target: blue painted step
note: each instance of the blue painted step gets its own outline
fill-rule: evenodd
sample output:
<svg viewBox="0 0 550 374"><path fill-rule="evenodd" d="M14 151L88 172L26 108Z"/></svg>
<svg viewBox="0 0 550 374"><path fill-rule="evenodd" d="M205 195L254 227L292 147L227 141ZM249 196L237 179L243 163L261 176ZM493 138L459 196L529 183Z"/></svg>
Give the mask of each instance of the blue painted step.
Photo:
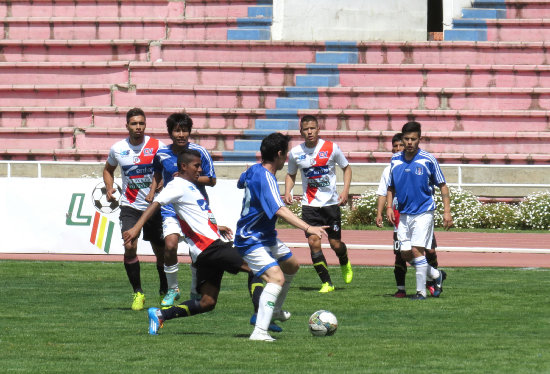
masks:
<svg viewBox="0 0 550 374"><path fill-rule="evenodd" d="M326 52L316 52L316 62L319 63L358 63L358 52L348 52L344 51L340 52L334 51L334 52L330 51Z"/></svg>
<svg viewBox="0 0 550 374"><path fill-rule="evenodd" d="M294 119L257 119L255 122L255 128L259 130L293 130L298 129L299 123L298 117Z"/></svg>
<svg viewBox="0 0 550 374"><path fill-rule="evenodd" d="M444 30L444 40L447 41L487 41L487 29L453 29L449 30Z"/></svg>
<svg viewBox="0 0 550 374"><path fill-rule="evenodd" d="M307 109L319 109L319 100L311 98L276 98L276 107L279 108Z"/></svg>
<svg viewBox="0 0 550 374"><path fill-rule="evenodd" d="M475 0L473 4L474 9L475 8L487 8L502 9L506 9L506 1L504 0Z"/></svg>
<svg viewBox="0 0 550 374"><path fill-rule="evenodd" d="M270 29L270 28L272 24L272 18L238 18L237 21L237 26L240 28L247 28L247 29L251 28Z"/></svg>
<svg viewBox="0 0 550 374"><path fill-rule="evenodd" d="M273 7L271 6L250 6L248 9L248 17L253 18L265 17L266 18L272 18L273 14Z"/></svg>
<svg viewBox="0 0 550 374"><path fill-rule="evenodd" d="M506 14L507 14L506 10L500 9L496 9L474 8L468 8L462 10L462 17L465 19L493 19L506 18Z"/></svg>
<svg viewBox="0 0 550 374"><path fill-rule="evenodd" d="M241 29L229 29L227 32L227 40L271 40L271 33L269 29L247 29L243 28Z"/></svg>
<svg viewBox="0 0 550 374"><path fill-rule="evenodd" d="M234 142L234 151L239 151L256 152L260 150L261 140L253 139L236 139Z"/></svg>
<svg viewBox="0 0 550 374"><path fill-rule="evenodd" d="M252 162L256 162L256 151L252 152L238 151L224 151L226 152L222 152L222 157L224 161L237 161L244 162L248 161Z"/></svg>

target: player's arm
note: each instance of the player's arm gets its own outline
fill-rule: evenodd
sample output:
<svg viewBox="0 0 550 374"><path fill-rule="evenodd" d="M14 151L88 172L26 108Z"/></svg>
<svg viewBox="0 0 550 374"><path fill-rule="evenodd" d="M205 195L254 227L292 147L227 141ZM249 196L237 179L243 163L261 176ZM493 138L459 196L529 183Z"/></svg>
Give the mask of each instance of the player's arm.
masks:
<svg viewBox="0 0 550 374"><path fill-rule="evenodd" d="M103 171L103 179L106 189L106 197L108 201L114 201L117 199L112 195L117 191L113 188L114 182L114 172L116 168L116 165L114 166L106 162Z"/></svg>
<svg viewBox="0 0 550 374"><path fill-rule="evenodd" d="M343 168L344 176L343 174L344 180L344 187L342 191L339 196L339 205L346 205L348 200L350 187L352 178L352 170L350 165L348 164L347 166Z"/></svg>
<svg viewBox="0 0 550 374"><path fill-rule="evenodd" d="M213 187L216 185L216 179L215 177L207 176L200 176L197 181L197 183L203 185Z"/></svg>
<svg viewBox="0 0 550 374"><path fill-rule="evenodd" d="M395 217L394 213L393 208L391 204L387 204L386 209L386 214L389 222L393 225L395 225ZM386 201L393 201L393 200L395 193L394 187L390 186L387 191Z"/></svg>
<svg viewBox="0 0 550 374"><path fill-rule="evenodd" d="M142 214L140 218L132 228L124 232L123 233L124 245L128 244L134 241L138 237L141 230L146 222L153 216L160 206L159 202L153 201L148 207Z"/></svg>
<svg viewBox="0 0 550 374"><path fill-rule="evenodd" d="M148 203L152 203L152 202L154 198L155 194L159 188L162 188L162 183L161 185L162 179L162 173L157 171L156 170L153 176L152 181L149 192L145 199Z"/></svg>
<svg viewBox="0 0 550 374"><path fill-rule="evenodd" d="M288 172L285 178L285 189L284 200L285 204L291 205L293 202L292 188L294 187L296 178L296 174L290 174Z"/></svg>
<svg viewBox="0 0 550 374"><path fill-rule="evenodd" d="M321 239L323 234L328 236L325 230L329 226L311 226L295 215L290 209L285 206L281 206L275 214L279 217L283 218L285 221L299 229L303 230L307 234L318 235Z"/></svg>
<svg viewBox="0 0 550 374"><path fill-rule="evenodd" d="M377 209L376 224L379 228L383 226L383 219L382 212L385 206L387 201L386 196L383 196L379 195L377 201Z"/></svg>
<svg viewBox="0 0 550 374"><path fill-rule="evenodd" d="M453 221L451 213L450 200L450 194L448 186L444 183L443 183L439 185L440 190L444 208L443 219L443 224L444 228L448 230L453 225Z"/></svg>

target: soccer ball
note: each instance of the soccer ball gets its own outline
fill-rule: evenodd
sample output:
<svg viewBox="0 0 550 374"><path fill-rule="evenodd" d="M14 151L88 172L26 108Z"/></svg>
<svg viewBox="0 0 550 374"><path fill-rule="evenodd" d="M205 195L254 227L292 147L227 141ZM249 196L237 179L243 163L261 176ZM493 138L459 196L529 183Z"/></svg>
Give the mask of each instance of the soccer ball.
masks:
<svg viewBox="0 0 550 374"><path fill-rule="evenodd" d="M323 310L319 310L312 314L309 319L309 329L312 335L317 336L329 336L334 335L337 329L338 325L337 319L334 314L329 311Z"/></svg>
<svg viewBox="0 0 550 374"><path fill-rule="evenodd" d="M95 208L98 212L106 214L110 214L117 211L120 206L120 200L122 193L121 187L118 184L114 183L113 186L116 190L114 196L116 200L112 202L107 200L105 183L101 182L97 184L92 193L92 201Z"/></svg>

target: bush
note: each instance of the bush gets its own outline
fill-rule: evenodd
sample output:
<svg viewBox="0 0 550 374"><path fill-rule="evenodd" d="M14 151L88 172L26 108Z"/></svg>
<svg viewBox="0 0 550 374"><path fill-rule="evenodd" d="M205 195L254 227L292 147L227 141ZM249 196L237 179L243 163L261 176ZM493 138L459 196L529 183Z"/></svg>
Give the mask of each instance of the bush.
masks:
<svg viewBox="0 0 550 374"><path fill-rule="evenodd" d="M451 203L451 211L455 228L464 228L468 229L481 228L505 230L523 229L544 230L550 230L550 191L539 192L528 196L519 204L495 203L487 203L483 204L469 191L450 187ZM342 226L349 225L370 226L375 225L378 195L375 190L368 190L358 198L353 200L351 207L342 207ZM437 209L434 215L435 227L442 227L443 207L440 191L436 191L435 197ZM301 204L299 200L288 207L297 215L301 217ZM384 225L389 225L385 218Z"/></svg>
<svg viewBox="0 0 550 374"><path fill-rule="evenodd" d="M550 229L550 191L545 191L528 195L519 205L519 212L520 222L522 223L522 227L527 229L548 230Z"/></svg>

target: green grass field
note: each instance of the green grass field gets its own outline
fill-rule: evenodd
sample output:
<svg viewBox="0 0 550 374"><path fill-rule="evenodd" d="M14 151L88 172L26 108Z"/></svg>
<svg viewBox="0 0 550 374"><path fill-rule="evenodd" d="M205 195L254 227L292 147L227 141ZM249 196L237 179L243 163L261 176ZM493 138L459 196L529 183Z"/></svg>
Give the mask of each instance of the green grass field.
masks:
<svg viewBox="0 0 550 374"><path fill-rule="evenodd" d="M276 334L277 342L249 342L248 337L253 328L247 323L253 309L246 290L246 275L225 275L217 309L204 315L167 321L159 336L148 336L146 311L134 312L130 310L131 292L121 263L34 262L22 261L0 261L0 373L147 373L170 372L195 373L314 373L550 373L550 299L550 269L450 268L441 298L416 301L389 297L394 291L393 268L356 267L354 283L344 286L335 267L330 269L338 291L327 295L318 295L319 282L311 267L302 267L287 298L286 307L294 316L283 325L284 333ZM314 338L306 330L309 314L319 309L329 309L339 318L339 329L333 337ZM142 263L143 286L148 297L146 308L158 302L156 269L152 263ZM180 282L187 292L190 274L185 264L180 271ZM414 287L413 273L409 271L407 280L410 290Z"/></svg>

